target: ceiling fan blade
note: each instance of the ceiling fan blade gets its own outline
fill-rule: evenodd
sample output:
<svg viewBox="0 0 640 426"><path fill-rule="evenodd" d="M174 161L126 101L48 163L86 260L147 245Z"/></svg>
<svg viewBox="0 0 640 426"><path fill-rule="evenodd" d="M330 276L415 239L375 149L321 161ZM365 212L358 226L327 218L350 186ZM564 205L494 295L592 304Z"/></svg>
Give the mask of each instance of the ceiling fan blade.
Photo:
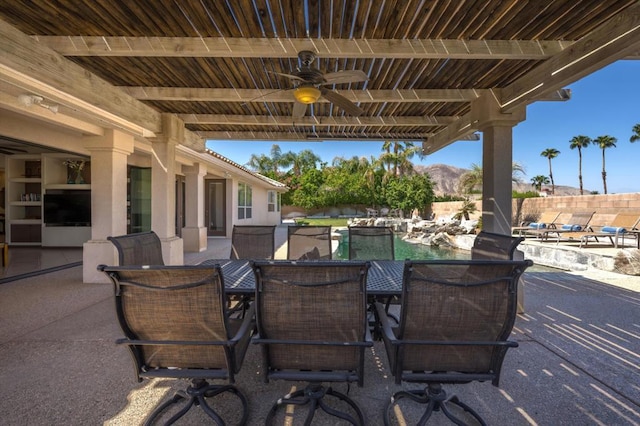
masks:
<svg viewBox="0 0 640 426"><path fill-rule="evenodd" d="M359 70L346 70L330 73L328 73L323 76L325 81L326 82L322 84L335 84L348 83L363 82L368 80L368 76L363 71Z"/></svg>
<svg viewBox="0 0 640 426"><path fill-rule="evenodd" d="M294 104L292 112L292 117L295 118L301 118L305 115L307 108L307 104L305 104L295 101Z"/></svg>
<svg viewBox="0 0 640 426"><path fill-rule="evenodd" d="M346 98L336 92L327 89L321 88L321 92L324 97L331 102L336 106L344 110L348 114L354 116L359 116L365 112L359 107Z"/></svg>
<svg viewBox="0 0 640 426"><path fill-rule="evenodd" d="M286 77L292 80L305 82L303 81L306 81L304 79L300 77L295 75L277 72L267 70L268 73L274 74Z"/></svg>

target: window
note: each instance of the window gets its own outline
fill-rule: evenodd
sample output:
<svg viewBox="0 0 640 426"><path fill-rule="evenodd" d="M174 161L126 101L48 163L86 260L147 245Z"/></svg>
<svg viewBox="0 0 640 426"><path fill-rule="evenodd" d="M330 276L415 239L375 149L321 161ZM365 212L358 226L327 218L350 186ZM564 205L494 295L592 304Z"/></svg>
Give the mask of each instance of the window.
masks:
<svg viewBox="0 0 640 426"><path fill-rule="evenodd" d="M238 219L248 219L252 217L252 187L244 183L238 183Z"/></svg>
<svg viewBox="0 0 640 426"><path fill-rule="evenodd" d="M275 191L268 191L268 212L279 212L280 210L280 194Z"/></svg>

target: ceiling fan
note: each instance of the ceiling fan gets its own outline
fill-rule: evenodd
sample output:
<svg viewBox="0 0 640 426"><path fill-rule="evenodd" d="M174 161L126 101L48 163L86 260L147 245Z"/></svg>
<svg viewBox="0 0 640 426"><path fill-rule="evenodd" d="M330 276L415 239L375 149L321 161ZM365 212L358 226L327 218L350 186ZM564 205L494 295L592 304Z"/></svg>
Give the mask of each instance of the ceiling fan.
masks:
<svg viewBox="0 0 640 426"><path fill-rule="evenodd" d="M368 80L367 74L360 70L347 70L329 73L324 73L316 68L312 68L311 64L315 61L316 57L315 53L310 51L305 50L298 53L298 57L301 65L297 69L290 74L275 72L273 73L289 78L293 84L293 88L294 104L292 114L293 118L298 118L303 117L307 109L307 105L317 102L320 97L323 97L350 115L358 116L364 113L362 109L346 98L338 93L323 86L337 84L362 82Z"/></svg>

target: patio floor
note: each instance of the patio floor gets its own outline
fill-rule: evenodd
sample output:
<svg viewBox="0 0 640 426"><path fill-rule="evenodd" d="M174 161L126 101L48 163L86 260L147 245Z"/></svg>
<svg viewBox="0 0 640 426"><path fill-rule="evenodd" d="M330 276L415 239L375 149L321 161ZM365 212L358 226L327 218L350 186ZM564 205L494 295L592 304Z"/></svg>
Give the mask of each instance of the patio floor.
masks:
<svg viewBox="0 0 640 426"><path fill-rule="evenodd" d="M445 387L479 412L489 424L530 425L596 424L609 425L640 425L640 278L599 273L596 280L585 273L539 272L525 272L525 313L518 316L512 337L521 345L507 353L499 389L485 382ZM2 425L46 424L51 425L139 425L148 413L169 394L183 386L184 382L165 380L136 382L132 363L126 349L115 345L114 340L121 335L115 317L111 286L106 284L82 284L82 267L72 267L0 284L0 372ZM367 415L368 425L382 425L381 410L391 394L398 389L421 387L416 384L397 386L390 375L383 346L377 342L366 360L365 387L352 386L349 393ZM236 382L250 400L250 425L262 424L271 404L291 389L291 382L263 383L259 363L259 347L251 346ZM210 239L210 250L186 256L187 263L228 255L228 239ZM180 424L209 424L208 420L199 409L192 409ZM435 413L430 424L449 424L441 413ZM317 425L334 425L334 421L318 414ZM338 384L334 387L346 393L346 385ZM408 408L404 413L408 416L414 412Z"/></svg>

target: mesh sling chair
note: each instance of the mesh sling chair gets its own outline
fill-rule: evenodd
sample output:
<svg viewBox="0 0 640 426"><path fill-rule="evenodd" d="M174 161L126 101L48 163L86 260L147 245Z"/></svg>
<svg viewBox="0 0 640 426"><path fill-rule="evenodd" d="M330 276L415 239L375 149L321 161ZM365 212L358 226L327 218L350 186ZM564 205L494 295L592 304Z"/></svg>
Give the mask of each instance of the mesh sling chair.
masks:
<svg viewBox="0 0 640 426"><path fill-rule="evenodd" d="M275 251L275 225L264 226L252 225L242 226L238 225L234 225L232 233L232 242L230 259L273 259Z"/></svg>
<svg viewBox="0 0 640 426"><path fill-rule="evenodd" d="M354 260L394 260L394 236L392 227L383 227L353 226L349 228L349 259Z"/></svg>
<svg viewBox="0 0 640 426"><path fill-rule="evenodd" d="M118 252L119 266L138 265L164 265L162 254L161 242L158 236L152 231L116 236L110 236L106 238L113 243Z"/></svg>
<svg viewBox="0 0 640 426"><path fill-rule="evenodd" d="M401 381L427 383L427 388L395 392L385 411L385 425L391 424L392 417L400 411L409 418L408 410L402 410L397 401L405 397L428 406L419 419L403 419L409 424L424 425L434 411L441 411L454 423L467 424L462 417L471 417L481 424L485 424L479 414L455 396L448 397L441 384L455 384L489 380L498 387L502 363L508 348L518 346L517 342L508 341L516 316L516 303L517 281L526 268L532 265L531 261L489 260L443 261L407 261L405 265L399 326L392 327L381 304L375 305L391 370L398 385Z"/></svg>
<svg viewBox="0 0 640 426"><path fill-rule="evenodd" d="M287 259L294 260L329 260L332 258L331 235L331 226L288 226L288 232Z"/></svg>
<svg viewBox="0 0 640 426"><path fill-rule="evenodd" d="M172 423L187 413L193 405L198 406L219 425L225 424L222 418L207 402L208 398L230 393L235 398L234 408L239 401L241 408L232 415L241 417L240 424L245 424L248 416L246 397L232 384L210 384L208 380L219 379L234 383L234 376L240 369L255 325L252 309L243 320L229 318L225 306L224 284L219 266L190 265L186 266L148 266L110 267L102 265L97 268L106 273L114 284L117 316L125 337L116 341L128 347L133 358L138 381L148 378L165 378L190 379L192 384L184 391L179 391L173 397L157 407L144 424L150 425L163 415L172 415L167 424ZM169 407L177 407L186 399L181 409L168 412Z"/></svg>
<svg viewBox="0 0 640 426"><path fill-rule="evenodd" d="M304 389L296 391L278 400L272 407L266 419L266 424L273 424L280 407L309 405L309 412L288 409L286 415L294 417L303 416L306 424L310 424L317 409L356 425L364 424L364 416L357 404L344 394L322 384L322 382L357 382L358 386L363 387L364 349L373 345L367 324L366 278L369 266L368 262L334 261L277 261L271 262L257 261L252 264L256 278L256 318L258 333L252 342L262 346L264 381L275 380L304 381L309 383ZM337 397L332 401L324 401L325 396Z"/></svg>

